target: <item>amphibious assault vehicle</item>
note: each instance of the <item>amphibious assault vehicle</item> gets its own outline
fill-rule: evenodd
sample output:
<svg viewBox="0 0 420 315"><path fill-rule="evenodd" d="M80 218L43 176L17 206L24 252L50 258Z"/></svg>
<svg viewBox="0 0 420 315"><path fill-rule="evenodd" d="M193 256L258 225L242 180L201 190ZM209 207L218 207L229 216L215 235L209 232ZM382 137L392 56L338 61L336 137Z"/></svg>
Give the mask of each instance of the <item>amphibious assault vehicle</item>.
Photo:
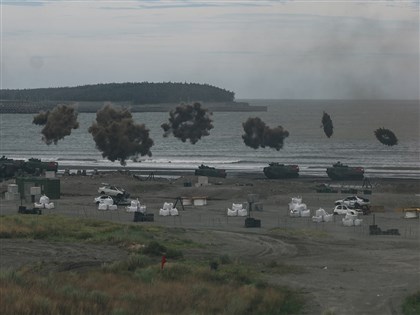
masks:
<svg viewBox="0 0 420 315"><path fill-rule="evenodd" d="M23 170L28 173L31 174L41 173L44 171L52 171L57 172L58 168L58 163L56 162L51 161L47 162L44 162L39 159L33 158L31 158L27 160L29 161L24 162L23 166Z"/></svg>
<svg viewBox="0 0 420 315"><path fill-rule="evenodd" d="M34 175L38 175L45 171L58 171L58 162L44 162L39 159L31 158L27 161L23 160L18 160L6 158L4 155L0 159L0 180L12 178L18 175L29 174Z"/></svg>
<svg viewBox="0 0 420 315"><path fill-rule="evenodd" d="M7 158L3 155L0 159L0 180L5 179L13 178L18 170L22 168L24 161L22 160L16 160Z"/></svg>
<svg viewBox="0 0 420 315"><path fill-rule="evenodd" d="M217 177L221 177L225 178L226 176L227 175L225 170L223 169L218 169L201 164L195 171L195 175L200 176Z"/></svg>
<svg viewBox="0 0 420 315"><path fill-rule="evenodd" d="M270 179L271 179L294 178L299 176L299 169L298 165L288 165L280 164L276 162L272 162L274 163L270 163L268 167L264 167L263 171L266 177Z"/></svg>
<svg viewBox="0 0 420 315"><path fill-rule="evenodd" d="M328 167L326 171L329 178L333 179L334 180L354 180L363 179L364 177L364 168L362 167L350 167L341 163L342 162L338 162L332 165L332 167Z"/></svg>

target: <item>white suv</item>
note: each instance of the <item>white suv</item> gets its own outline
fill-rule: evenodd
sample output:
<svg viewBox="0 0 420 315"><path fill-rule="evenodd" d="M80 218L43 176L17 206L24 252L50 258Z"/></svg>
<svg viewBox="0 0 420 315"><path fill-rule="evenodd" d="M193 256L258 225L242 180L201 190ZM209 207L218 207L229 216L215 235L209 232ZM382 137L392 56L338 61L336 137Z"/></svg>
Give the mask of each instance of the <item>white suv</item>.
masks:
<svg viewBox="0 0 420 315"><path fill-rule="evenodd" d="M348 208L347 206L342 204L343 205L336 205L334 209L333 210L333 214L335 215L340 214L348 214L357 215L361 213L357 210Z"/></svg>
<svg viewBox="0 0 420 315"><path fill-rule="evenodd" d="M103 183L103 186L98 189L98 193L105 195L118 197L122 197L126 195L126 193L124 189L111 185Z"/></svg>
<svg viewBox="0 0 420 315"><path fill-rule="evenodd" d="M370 201L367 199L362 197L356 196L351 196L344 198L345 199L335 201L335 205L345 205L350 208L362 208L362 209L367 207L370 205Z"/></svg>

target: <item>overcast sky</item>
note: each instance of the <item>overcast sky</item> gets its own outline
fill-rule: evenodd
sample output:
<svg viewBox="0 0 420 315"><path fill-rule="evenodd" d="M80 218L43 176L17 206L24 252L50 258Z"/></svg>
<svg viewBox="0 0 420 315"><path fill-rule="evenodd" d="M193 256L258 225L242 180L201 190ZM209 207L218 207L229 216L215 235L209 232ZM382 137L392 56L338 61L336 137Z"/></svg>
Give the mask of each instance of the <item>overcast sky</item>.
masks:
<svg viewBox="0 0 420 315"><path fill-rule="evenodd" d="M207 83L235 92L236 98L327 99L341 98L348 99L419 99L419 1L267 1L221 0L205 1L195 0L103 1L37 1L1 0L1 88L28 88L70 86L114 82L188 82Z"/></svg>

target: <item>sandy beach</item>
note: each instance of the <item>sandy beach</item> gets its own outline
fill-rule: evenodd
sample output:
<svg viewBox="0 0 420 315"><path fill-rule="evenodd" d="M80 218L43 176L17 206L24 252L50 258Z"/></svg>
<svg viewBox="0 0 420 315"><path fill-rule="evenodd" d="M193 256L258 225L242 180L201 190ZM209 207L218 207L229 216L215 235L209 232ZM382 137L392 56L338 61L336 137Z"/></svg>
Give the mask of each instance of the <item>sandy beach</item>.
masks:
<svg viewBox="0 0 420 315"><path fill-rule="evenodd" d="M367 195L375 212L359 217L363 220L360 226L344 227L341 221L342 216L335 216L332 222L314 223L310 217L290 218L288 205L292 197L301 197L313 215L317 209L322 208L331 213L335 201L349 195L344 193L317 193L315 187L322 183L359 187L361 182L331 182L328 178L306 177L284 180L268 180L262 174L237 172L224 178L208 177L208 184L199 186L197 177L190 172L171 171L156 173L153 178L144 172L109 171L90 176L74 175L61 177L61 198L53 201L56 209L44 210L44 215L59 213L64 215L114 221L126 224L160 225L168 227L182 228L187 238L206 245L201 249L190 250L184 254L186 259L209 259L215 255L225 255L256 267L267 282L301 290L307 302L304 314L323 314L329 312L336 314L401 314L400 305L405 297L420 289L420 242L419 219L406 219L398 209L413 206L420 207L419 184L418 180L400 179L372 179L372 194ZM76 266L85 266L116 260L126 255L123 249L112 247L99 248L88 244L47 244L43 241L2 239L1 268L15 268L40 260L49 261L55 269L72 264ZM134 198L146 205L148 213L154 213L155 222L133 222L133 213L127 213L124 206L119 206L117 211L99 211L93 200L101 183L108 183L123 187ZM250 194L256 195L260 204L260 211L252 211L251 216L262 221L260 228L245 228L243 217L227 217L227 210L234 203L246 203ZM159 217L159 210L165 202L176 202L178 197L206 197L206 205L177 205L180 216ZM284 264L296 266L298 272L279 274L270 272L266 266L271 263ZM1 215L15 214L21 202L1 199ZM378 225L382 230L397 229L401 235L369 235L369 227L372 223ZM1 182L2 192L13 181Z"/></svg>

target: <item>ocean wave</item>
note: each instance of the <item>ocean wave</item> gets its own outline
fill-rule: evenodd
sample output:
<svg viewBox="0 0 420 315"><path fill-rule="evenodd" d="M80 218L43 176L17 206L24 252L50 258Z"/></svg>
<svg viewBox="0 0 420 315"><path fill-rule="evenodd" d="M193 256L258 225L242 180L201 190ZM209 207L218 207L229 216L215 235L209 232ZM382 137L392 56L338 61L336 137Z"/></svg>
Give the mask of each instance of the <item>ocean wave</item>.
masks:
<svg viewBox="0 0 420 315"><path fill-rule="evenodd" d="M171 158L165 159L152 159L142 160L138 162L128 162L131 163L139 163L148 164L146 163L155 164L231 164L240 163L241 161L242 160L230 159L223 160L213 159L197 159L197 157L187 158L184 157L183 159L169 159Z"/></svg>
<svg viewBox="0 0 420 315"><path fill-rule="evenodd" d="M62 161L67 162L98 162L98 159L92 158L70 158L68 157L66 158L61 157L56 159L57 162Z"/></svg>

